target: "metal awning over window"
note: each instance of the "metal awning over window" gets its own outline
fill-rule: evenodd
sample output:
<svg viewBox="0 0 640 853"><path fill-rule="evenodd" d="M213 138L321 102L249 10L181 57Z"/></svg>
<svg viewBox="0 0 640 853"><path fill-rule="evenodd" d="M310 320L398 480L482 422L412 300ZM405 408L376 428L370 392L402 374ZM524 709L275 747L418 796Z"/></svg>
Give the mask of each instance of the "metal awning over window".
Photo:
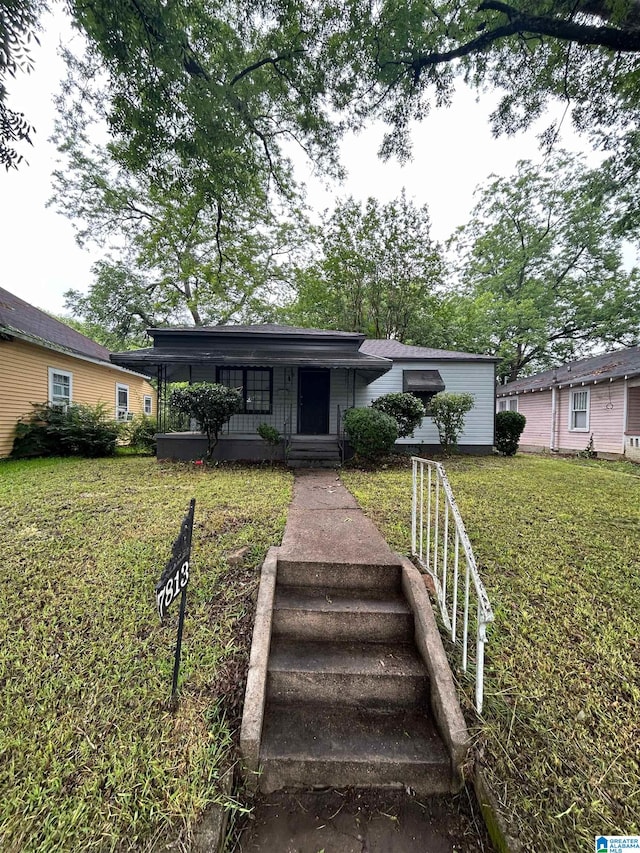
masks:
<svg viewBox="0 0 640 853"><path fill-rule="evenodd" d="M416 396L421 397L424 395L432 396L446 389L439 370L403 370L403 391L414 394Z"/></svg>

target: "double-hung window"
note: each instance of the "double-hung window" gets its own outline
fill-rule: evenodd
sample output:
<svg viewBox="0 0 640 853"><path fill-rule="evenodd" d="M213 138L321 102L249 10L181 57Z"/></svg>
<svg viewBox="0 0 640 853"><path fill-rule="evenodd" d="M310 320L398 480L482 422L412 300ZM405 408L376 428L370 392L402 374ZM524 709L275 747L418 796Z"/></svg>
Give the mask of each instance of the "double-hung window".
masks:
<svg viewBox="0 0 640 853"><path fill-rule="evenodd" d="M589 390L572 391L570 397L570 413L569 429L572 431L588 431L589 427Z"/></svg>
<svg viewBox="0 0 640 853"><path fill-rule="evenodd" d="M71 372L49 367L48 369L49 383L49 402L53 405L65 408L72 403L72 389L73 381Z"/></svg>
<svg viewBox="0 0 640 853"><path fill-rule="evenodd" d="M217 380L219 384L238 390L243 398L243 414L270 414L272 410L272 368L218 368L217 375Z"/></svg>
<svg viewBox="0 0 640 853"><path fill-rule="evenodd" d="M518 397L513 397L511 398L503 398L498 401L498 411L518 411Z"/></svg>
<svg viewBox="0 0 640 853"><path fill-rule="evenodd" d="M143 395L143 409L144 415L149 416L152 414L152 399L151 395Z"/></svg>

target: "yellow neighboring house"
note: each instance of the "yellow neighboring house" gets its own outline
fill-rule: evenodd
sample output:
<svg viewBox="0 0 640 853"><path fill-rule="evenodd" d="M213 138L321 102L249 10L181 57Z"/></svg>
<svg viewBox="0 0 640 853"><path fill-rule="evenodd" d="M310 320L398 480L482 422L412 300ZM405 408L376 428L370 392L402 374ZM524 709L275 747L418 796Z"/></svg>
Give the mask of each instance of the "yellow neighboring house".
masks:
<svg viewBox="0 0 640 853"><path fill-rule="evenodd" d="M113 417L124 422L136 414L156 415L156 393L145 375L111 364L109 350L0 287L0 372L2 376L3 392L0 398L0 458L11 453L17 420L32 411L32 403L48 402L63 405L72 403L93 405L104 403Z"/></svg>

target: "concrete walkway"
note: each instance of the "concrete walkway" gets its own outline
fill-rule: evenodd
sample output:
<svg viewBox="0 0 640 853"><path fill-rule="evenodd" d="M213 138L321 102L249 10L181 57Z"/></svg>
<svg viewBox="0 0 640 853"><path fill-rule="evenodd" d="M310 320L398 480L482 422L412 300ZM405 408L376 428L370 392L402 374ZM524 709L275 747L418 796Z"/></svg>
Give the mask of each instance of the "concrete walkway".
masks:
<svg viewBox="0 0 640 853"><path fill-rule="evenodd" d="M427 803L420 803L409 793L398 791L325 791L278 792L258 798L250 820L234 850L244 853L394 853L450 853L454 851L492 851L492 847L477 808L473 809L466 790L455 796L430 798ZM372 522L366 518L333 469L297 471L293 495L280 554L282 559L301 560L319 564L397 565L398 559Z"/></svg>

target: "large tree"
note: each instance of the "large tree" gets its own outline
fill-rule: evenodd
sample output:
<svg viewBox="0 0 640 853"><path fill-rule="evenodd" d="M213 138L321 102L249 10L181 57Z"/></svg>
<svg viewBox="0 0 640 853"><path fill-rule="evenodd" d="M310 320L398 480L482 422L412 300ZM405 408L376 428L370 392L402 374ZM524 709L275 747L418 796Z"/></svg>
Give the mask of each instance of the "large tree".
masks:
<svg viewBox="0 0 640 853"><path fill-rule="evenodd" d="M483 188L469 224L457 233L451 248L459 261L460 288L457 305L458 327L474 349L495 354L503 359L499 372L509 380L587 352L596 346L637 344L640 340L640 277L637 269L627 272L623 266L622 241L611 228L616 212L598 190L599 175L587 171L581 162L563 155L543 168L526 161L519 162L517 173L509 178L496 178Z"/></svg>
<svg viewBox="0 0 640 853"><path fill-rule="evenodd" d="M18 150L22 141L31 144L32 128L22 112L17 108L8 106L9 94L7 87L7 77L15 77L18 72L28 73L34 68L30 49L32 41L37 41L40 15L45 7L44 0L4 0L0 6L0 164L7 168L16 167L24 156Z"/></svg>
<svg viewBox="0 0 640 853"><path fill-rule="evenodd" d="M172 323L201 325L269 318L279 294L286 288L291 253L294 249L293 226L284 219L275 219L263 194L239 196L230 216L224 217L222 203L195 187L183 188L173 183L167 188L143 175L132 175L122 167L116 167L105 150L101 159L76 151L64 169L56 172L55 197L58 208L73 219L81 245L90 241L106 248L105 257L93 266L94 280L87 295L74 291L67 292L67 309L86 323L94 337L113 349L142 344L146 328Z"/></svg>
<svg viewBox="0 0 640 853"><path fill-rule="evenodd" d="M352 198L339 202L333 212L325 214L324 223L315 233L320 248L313 262L298 271L298 297L286 316L299 324L364 332L372 337L409 340L417 328L422 328L426 322L441 275L440 247L431 239L429 214L426 206L418 207L403 192L398 199L383 205L370 197L364 207Z"/></svg>

